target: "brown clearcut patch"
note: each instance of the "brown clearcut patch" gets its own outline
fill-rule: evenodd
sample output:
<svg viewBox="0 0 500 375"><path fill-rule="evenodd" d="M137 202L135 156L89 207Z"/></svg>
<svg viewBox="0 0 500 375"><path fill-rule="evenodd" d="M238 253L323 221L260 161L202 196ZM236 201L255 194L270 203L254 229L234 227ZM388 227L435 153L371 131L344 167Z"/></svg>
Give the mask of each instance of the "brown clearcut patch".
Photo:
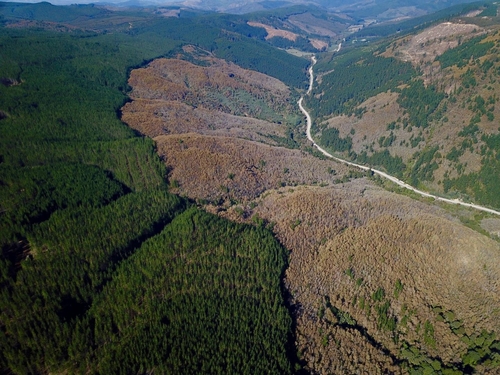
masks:
<svg viewBox="0 0 500 375"><path fill-rule="evenodd" d="M272 38L275 37L282 37L284 38L292 41L296 41L298 35L292 32L285 30L275 28L271 26L260 23L254 22L248 22L246 23L250 26L264 28L268 34L265 39L267 40Z"/></svg>

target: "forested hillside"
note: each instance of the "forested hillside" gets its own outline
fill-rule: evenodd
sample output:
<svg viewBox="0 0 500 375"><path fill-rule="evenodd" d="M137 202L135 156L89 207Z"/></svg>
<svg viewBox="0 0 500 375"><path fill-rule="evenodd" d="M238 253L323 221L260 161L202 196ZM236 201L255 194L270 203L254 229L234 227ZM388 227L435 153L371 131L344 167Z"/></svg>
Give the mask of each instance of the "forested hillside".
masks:
<svg viewBox="0 0 500 375"><path fill-rule="evenodd" d="M477 10L460 18L451 18L451 22L437 23L410 34L361 48L348 48L332 60L324 59L319 62L317 68L319 79L311 98L307 103L316 118L314 128L321 142L332 150L339 152L358 162L381 167L417 186L495 207L500 207L496 158L496 140L499 131L496 120L499 115L497 103L498 79L499 19L495 11L488 17L492 4L486 6L480 5L466 10Z"/></svg>
<svg viewBox="0 0 500 375"><path fill-rule="evenodd" d="M231 60L265 70L268 62L258 58L260 53L272 58L267 68L292 84L303 85L305 61L274 50L264 44L242 39L238 49L230 51L230 36L214 28L177 24L154 17L145 23L143 15L120 14L121 21L142 26L120 32L120 25L111 33L98 30L107 19L91 8L77 7L75 12L43 4L31 7L38 22L35 28L0 28L0 289L0 371L23 374L50 372L90 373L148 372L153 370L180 373L205 372L286 373L291 371L290 359L291 318L284 304L280 279L287 261L287 253L266 229L233 224L190 207L190 202L168 192L165 167L158 157L153 140L139 136L118 119L119 109L126 101L128 71L156 57L174 54L189 39L204 45L218 41L211 49ZM63 28L45 21L63 23L95 15L95 25L86 20L86 30ZM13 25L11 14L2 20L8 25ZM2 4L3 9L22 6ZM276 65L289 67L277 70Z"/></svg>
<svg viewBox="0 0 500 375"><path fill-rule="evenodd" d="M447 21L456 17L482 9L478 12L483 16L491 16L497 14L493 12L497 9L493 1L482 2L480 1L472 2L464 1L466 2L459 1L457 5L450 4L426 3L425 5L430 7L435 6L443 9L432 11L424 15L415 13L413 17L401 17L402 13L397 17L397 12L387 12L387 14L395 18L394 22L385 22L378 24L374 24L360 30L348 37L349 40L355 40L359 38L374 38L387 37L399 33L406 33L424 29L439 21ZM401 12L416 10L406 7L402 7Z"/></svg>

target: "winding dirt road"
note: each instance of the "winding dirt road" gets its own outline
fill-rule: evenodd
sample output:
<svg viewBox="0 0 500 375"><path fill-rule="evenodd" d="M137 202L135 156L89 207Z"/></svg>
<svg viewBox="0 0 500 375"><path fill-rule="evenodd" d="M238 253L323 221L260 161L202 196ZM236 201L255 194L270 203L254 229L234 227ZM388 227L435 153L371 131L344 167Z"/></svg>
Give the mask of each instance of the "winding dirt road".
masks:
<svg viewBox="0 0 500 375"><path fill-rule="evenodd" d="M476 209L500 216L500 212L489 208L474 204L464 202L459 199L449 199L437 196L417 189L401 180L382 171L348 161L334 156L319 146L314 140L311 135L312 119L308 111L303 106L304 95L298 100L298 105L302 113L305 115L307 124L306 133L308 139L312 142L313 146L326 156L335 160L351 166L356 167L365 171L370 171L377 175L387 179L404 188L412 191L424 197L428 197L440 201L452 204L456 204ZM314 73L313 68L317 61L315 56L311 56L312 63L308 71L310 80L308 89L306 95L310 94L312 90L314 81ZM341 45L339 45L338 52L340 49Z"/></svg>

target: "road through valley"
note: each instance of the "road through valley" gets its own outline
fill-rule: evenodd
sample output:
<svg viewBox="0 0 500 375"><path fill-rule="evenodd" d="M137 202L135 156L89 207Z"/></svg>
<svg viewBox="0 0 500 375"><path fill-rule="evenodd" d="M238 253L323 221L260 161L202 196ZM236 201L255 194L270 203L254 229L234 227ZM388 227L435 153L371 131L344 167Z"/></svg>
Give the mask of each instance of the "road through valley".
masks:
<svg viewBox="0 0 500 375"><path fill-rule="evenodd" d="M366 171L370 171L375 174L387 179L404 188L412 191L424 197L428 197L440 201L452 204L456 204L476 209L500 216L500 212L489 208L474 204L464 202L459 199L450 199L442 197L417 189L401 180L382 171L348 161L332 155L318 145L313 139L311 134L312 120L311 116L303 105L304 97L303 95L298 102L298 105L301 111L305 116L307 125L306 132L307 138L312 142L313 146L326 156L340 162ZM309 74L309 86L306 95L310 94L312 90L314 82L314 73L313 69L315 64L317 61L315 56L312 56L312 63L308 70ZM336 51L340 50L341 44Z"/></svg>

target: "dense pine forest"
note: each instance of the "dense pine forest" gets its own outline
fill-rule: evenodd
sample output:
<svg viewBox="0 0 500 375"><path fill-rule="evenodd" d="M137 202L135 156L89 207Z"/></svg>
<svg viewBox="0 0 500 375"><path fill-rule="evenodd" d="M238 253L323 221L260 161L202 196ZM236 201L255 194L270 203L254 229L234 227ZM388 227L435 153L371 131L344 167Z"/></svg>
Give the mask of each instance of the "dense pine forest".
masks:
<svg viewBox="0 0 500 375"><path fill-rule="evenodd" d="M46 5L0 5L20 18L28 14L35 22L50 16L52 22L90 17L94 31L62 30L42 24L31 28L0 28L0 307L0 371L19 373L69 372L74 373L135 373L152 371L178 373L290 373L291 320L282 296L281 277L288 255L267 229L234 224L194 209L189 201L168 193L165 168L156 153L154 142L134 132L119 120L119 108L127 101L127 72L157 57L173 55L183 44L194 43L230 61L274 75L293 86L304 86L306 60L294 57L244 35L228 35L202 22L172 20L123 12L110 21L96 8L83 6L62 8ZM234 49L233 38L241 39ZM138 27L129 28L129 21Z"/></svg>

